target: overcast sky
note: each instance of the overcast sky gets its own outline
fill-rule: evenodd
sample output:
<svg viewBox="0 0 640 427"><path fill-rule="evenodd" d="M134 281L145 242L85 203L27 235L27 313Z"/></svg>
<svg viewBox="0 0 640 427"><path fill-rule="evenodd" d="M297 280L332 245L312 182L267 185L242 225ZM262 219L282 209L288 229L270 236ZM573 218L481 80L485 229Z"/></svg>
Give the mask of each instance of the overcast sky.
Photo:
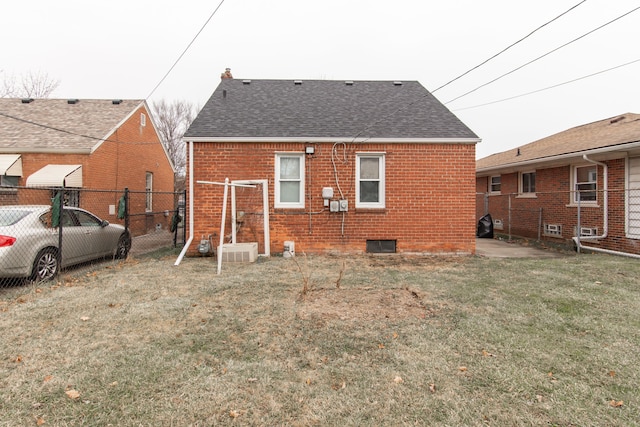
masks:
<svg viewBox="0 0 640 427"><path fill-rule="evenodd" d="M0 80L40 71L61 83L52 98L127 98L155 100L187 100L201 107L215 89L225 68L230 67L235 78L261 79L416 80L435 95L483 140L477 147L477 158L513 148L574 126L630 112L640 113L640 61L572 83L507 101L478 106L557 85L640 59L640 9L590 34L586 34L640 6L639 0L547 0L529 1L507 0L386 0L224 0L218 10L162 84L149 96L218 6L221 0L112 0L99 2L83 0L31 0L4 2L0 30ZM580 5L473 72L440 89L436 89L474 67L578 4ZM548 55L512 73L515 69L544 55ZM582 39L558 49L583 35Z"/></svg>

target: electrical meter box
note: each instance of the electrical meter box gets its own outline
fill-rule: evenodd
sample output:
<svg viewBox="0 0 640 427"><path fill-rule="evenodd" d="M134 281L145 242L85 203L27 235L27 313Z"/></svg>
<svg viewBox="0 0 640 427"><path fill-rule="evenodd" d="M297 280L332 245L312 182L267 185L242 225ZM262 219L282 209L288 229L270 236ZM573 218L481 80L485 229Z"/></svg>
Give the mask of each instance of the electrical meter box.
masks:
<svg viewBox="0 0 640 427"><path fill-rule="evenodd" d="M347 212L348 210L348 201L345 199L343 199L339 201L339 211L343 212Z"/></svg>
<svg viewBox="0 0 640 427"><path fill-rule="evenodd" d="M322 190L322 195L323 199L332 199L334 194L333 192L333 188L331 187L324 187Z"/></svg>
<svg viewBox="0 0 640 427"><path fill-rule="evenodd" d="M339 212L339 202L336 200L332 200L330 203L330 212Z"/></svg>

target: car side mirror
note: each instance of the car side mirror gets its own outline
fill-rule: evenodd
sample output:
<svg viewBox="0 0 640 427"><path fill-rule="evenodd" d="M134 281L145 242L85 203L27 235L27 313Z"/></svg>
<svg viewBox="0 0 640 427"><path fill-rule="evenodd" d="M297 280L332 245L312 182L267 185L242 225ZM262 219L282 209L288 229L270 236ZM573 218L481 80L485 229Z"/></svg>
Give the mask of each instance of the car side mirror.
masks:
<svg viewBox="0 0 640 427"><path fill-rule="evenodd" d="M109 225L109 222L106 220L102 220L101 224L100 224L103 228Z"/></svg>

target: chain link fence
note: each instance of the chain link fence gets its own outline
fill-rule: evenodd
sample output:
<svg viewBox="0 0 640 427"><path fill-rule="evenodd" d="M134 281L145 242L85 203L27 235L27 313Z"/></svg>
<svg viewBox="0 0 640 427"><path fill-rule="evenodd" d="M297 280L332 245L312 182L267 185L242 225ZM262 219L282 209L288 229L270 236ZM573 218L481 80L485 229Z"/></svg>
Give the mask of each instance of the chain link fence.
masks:
<svg viewBox="0 0 640 427"><path fill-rule="evenodd" d="M95 263L145 254L161 248L177 247L183 245L186 238L184 202L185 192L156 192L120 190L97 190L73 188L46 188L13 187L0 189L0 287L21 283L27 280L49 280L65 268L91 265Z"/></svg>
<svg viewBox="0 0 640 427"><path fill-rule="evenodd" d="M528 238L572 247L574 237L588 238L603 235L606 231L607 237L599 242L601 246L623 251L640 252L636 239L640 239L640 189L623 190L621 189L597 190L590 189L582 191L537 192L533 194L524 194L476 193L476 215L478 219L488 213L492 218L495 233L508 238Z"/></svg>

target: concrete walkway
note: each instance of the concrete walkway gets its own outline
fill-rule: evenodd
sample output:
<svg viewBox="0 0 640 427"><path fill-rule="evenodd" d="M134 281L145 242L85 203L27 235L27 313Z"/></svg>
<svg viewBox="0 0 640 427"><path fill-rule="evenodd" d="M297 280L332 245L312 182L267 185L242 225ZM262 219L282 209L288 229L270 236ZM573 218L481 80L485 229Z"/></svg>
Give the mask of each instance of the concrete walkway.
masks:
<svg viewBox="0 0 640 427"><path fill-rule="evenodd" d="M515 241L508 242L504 240L485 238L476 238L476 256L503 258L558 258L570 256L569 254L527 246Z"/></svg>

